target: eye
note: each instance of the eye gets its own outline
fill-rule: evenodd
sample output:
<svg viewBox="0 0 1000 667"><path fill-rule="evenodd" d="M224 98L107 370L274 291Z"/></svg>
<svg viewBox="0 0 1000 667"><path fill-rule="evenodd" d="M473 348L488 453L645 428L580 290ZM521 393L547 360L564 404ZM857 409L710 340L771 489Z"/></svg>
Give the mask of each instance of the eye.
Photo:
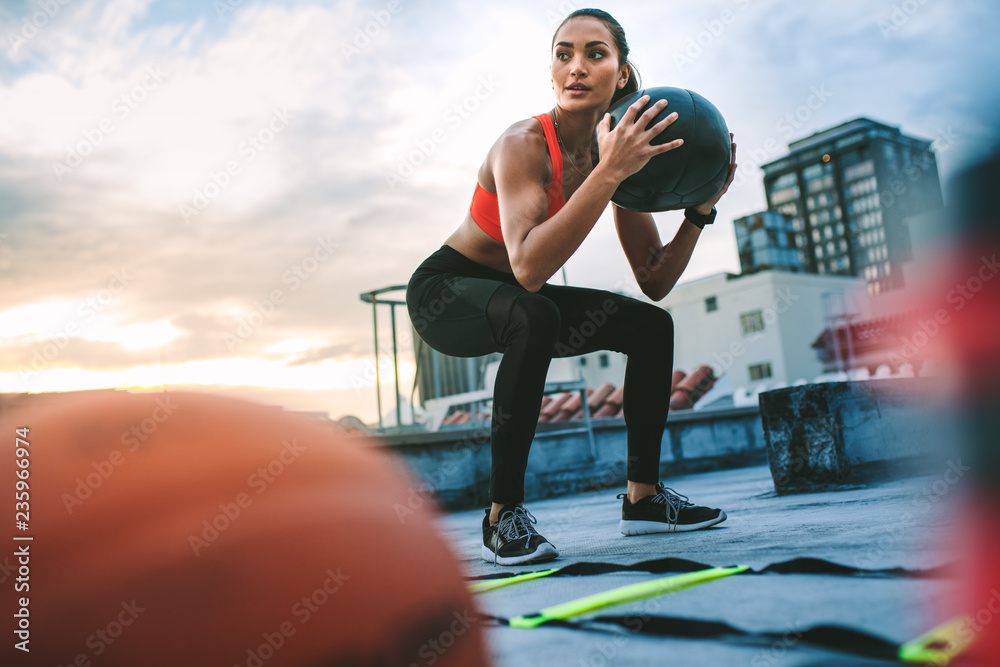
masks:
<svg viewBox="0 0 1000 667"><path fill-rule="evenodd" d="M556 54L556 58L561 61L567 60L570 57L568 53L564 52L559 52Z"/></svg>
<svg viewBox="0 0 1000 667"><path fill-rule="evenodd" d="M595 59L599 59L605 57L605 56L604 52L600 51L595 51L590 54L591 58Z"/></svg>

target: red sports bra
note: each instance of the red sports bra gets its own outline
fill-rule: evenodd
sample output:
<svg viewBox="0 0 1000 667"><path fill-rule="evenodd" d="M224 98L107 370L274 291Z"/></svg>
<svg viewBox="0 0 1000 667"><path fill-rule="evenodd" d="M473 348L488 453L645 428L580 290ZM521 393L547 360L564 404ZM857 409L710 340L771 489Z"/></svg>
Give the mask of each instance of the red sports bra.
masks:
<svg viewBox="0 0 1000 667"><path fill-rule="evenodd" d="M552 163L552 179L545 190L548 202L548 217L555 215L565 204L562 193L563 179L563 162L559 145L552 120L547 113L534 116L542 125ZM500 220L497 194L485 190L477 181L471 203L470 212L473 219L485 232L498 241L503 242Z"/></svg>

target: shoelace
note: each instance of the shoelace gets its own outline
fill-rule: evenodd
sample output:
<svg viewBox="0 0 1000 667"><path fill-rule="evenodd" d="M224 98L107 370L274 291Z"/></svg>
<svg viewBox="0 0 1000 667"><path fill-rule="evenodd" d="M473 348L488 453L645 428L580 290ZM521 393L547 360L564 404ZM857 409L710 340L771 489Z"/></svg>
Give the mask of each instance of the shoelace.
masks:
<svg viewBox="0 0 1000 667"><path fill-rule="evenodd" d="M679 517L680 510L686 507L695 506L689 500L687 496L678 493L672 489L658 482L656 485L657 492L654 496L650 497L650 502L656 504L665 504L667 508L666 512L668 523L675 526ZM625 498L627 494L620 494L616 497L620 499Z"/></svg>
<svg viewBox="0 0 1000 667"><path fill-rule="evenodd" d="M676 525L679 515L680 510L689 506L693 506L693 503L689 502L688 497L678 493L670 488L658 483L656 486L658 493L650 499L653 504L663 504L667 505L667 519L670 524Z"/></svg>
<svg viewBox="0 0 1000 667"><path fill-rule="evenodd" d="M539 533L532 525L538 521L528 510L521 506L516 506L513 511L503 512L497 524L498 537L502 537L508 541L514 541L523 537L526 539L525 547L532 536ZM494 552L494 564L498 563L499 539Z"/></svg>

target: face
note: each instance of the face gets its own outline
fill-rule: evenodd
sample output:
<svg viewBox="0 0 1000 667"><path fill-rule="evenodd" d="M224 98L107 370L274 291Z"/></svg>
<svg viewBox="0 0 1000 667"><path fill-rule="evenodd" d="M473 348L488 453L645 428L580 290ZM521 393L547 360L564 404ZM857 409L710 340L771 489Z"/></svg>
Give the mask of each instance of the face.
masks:
<svg viewBox="0 0 1000 667"><path fill-rule="evenodd" d="M557 104L566 110L606 109L616 89L624 86L628 79L628 65L618 65L619 55L610 32L602 22L592 17L579 17L569 21L556 33L552 56L551 75Z"/></svg>

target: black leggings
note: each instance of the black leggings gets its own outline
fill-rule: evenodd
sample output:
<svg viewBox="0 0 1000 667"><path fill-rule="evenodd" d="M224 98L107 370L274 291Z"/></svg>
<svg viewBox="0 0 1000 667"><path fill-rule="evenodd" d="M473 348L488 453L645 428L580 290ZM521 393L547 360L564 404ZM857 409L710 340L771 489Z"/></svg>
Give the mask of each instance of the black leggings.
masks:
<svg viewBox="0 0 1000 667"><path fill-rule="evenodd" d="M480 265L448 246L443 246L417 267L405 291L408 310L417 334L436 351L455 357L479 356L495 352L503 353L495 381L491 439L492 468L490 484L490 500L504 505L523 502L527 458L539 416L546 374L552 358L573 356L608 349L627 354L623 402L627 439L627 479L642 483L658 482L661 439L667 418L673 359L673 321L664 309L622 295L601 290L545 284L536 294L526 290L509 274Z"/></svg>

